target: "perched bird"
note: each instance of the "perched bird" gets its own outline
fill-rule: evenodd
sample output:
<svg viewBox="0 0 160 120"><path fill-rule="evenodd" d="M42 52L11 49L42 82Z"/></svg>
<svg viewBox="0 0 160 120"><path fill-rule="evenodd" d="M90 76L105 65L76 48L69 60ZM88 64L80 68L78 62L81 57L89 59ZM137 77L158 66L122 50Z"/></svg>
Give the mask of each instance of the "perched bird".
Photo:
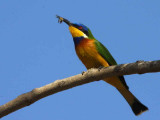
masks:
<svg viewBox="0 0 160 120"><path fill-rule="evenodd" d="M89 28L82 24L71 23L71 22L66 19L59 16L56 17L58 18L60 23L61 23L64 21L69 27L70 32L73 38L73 39L75 46L76 53L79 58L86 67L88 69L92 68L107 67L113 65L117 65L116 61L114 59L108 50L104 45L94 38L94 37ZM113 77L112 77L104 79L104 81L110 84L116 88L122 95L128 103L130 106L135 115L138 115L147 110L149 109L144 105L129 91L129 87L127 85L123 76L115 76Z"/></svg>

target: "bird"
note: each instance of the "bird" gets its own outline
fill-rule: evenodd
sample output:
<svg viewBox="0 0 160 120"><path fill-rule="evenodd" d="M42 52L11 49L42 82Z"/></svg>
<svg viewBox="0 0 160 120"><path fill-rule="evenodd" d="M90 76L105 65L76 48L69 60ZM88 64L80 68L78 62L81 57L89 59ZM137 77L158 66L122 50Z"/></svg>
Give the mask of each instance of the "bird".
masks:
<svg viewBox="0 0 160 120"><path fill-rule="evenodd" d="M64 22L65 23L69 26L69 30L73 38L75 49L77 55L81 61L85 66L88 69L95 68L108 67L113 65L117 65L117 63L107 48L100 42L94 37L91 31L88 27L83 24L79 23L73 23L66 19L57 15L58 21L60 23ZM137 116L144 112L148 110L148 108L137 99L129 90L129 88L123 76L114 76L112 77L111 77L103 79L103 80L111 85L117 89L125 99L131 108L134 114Z"/></svg>

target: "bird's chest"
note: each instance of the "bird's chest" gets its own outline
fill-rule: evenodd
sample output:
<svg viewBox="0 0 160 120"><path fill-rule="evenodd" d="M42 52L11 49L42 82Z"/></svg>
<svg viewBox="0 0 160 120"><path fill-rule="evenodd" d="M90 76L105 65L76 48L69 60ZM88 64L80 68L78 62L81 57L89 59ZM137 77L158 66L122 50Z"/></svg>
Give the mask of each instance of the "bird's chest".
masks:
<svg viewBox="0 0 160 120"><path fill-rule="evenodd" d="M91 40L88 40L80 42L76 47L75 46L76 52L79 58L82 62L87 68L87 69L92 68L97 68L101 66L102 66L103 63L101 62L105 62L104 60L99 54L94 43L95 42Z"/></svg>
<svg viewBox="0 0 160 120"><path fill-rule="evenodd" d="M97 51L93 42L91 41L84 41L86 42L82 41L80 44L75 47L77 55L82 58L85 59L85 58L92 59L94 58L97 53Z"/></svg>

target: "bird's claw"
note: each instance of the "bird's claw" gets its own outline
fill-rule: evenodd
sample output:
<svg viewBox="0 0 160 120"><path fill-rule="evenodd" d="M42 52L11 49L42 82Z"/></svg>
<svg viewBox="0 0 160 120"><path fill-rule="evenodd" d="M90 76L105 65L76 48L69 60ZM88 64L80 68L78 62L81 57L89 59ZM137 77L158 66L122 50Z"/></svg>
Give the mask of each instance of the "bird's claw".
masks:
<svg viewBox="0 0 160 120"><path fill-rule="evenodd" d="M140 63L145 61L143 60L140 60L136 61L136 63Z"/></svg>
<svg viewBox="0 0 160 120"><path fill-rule="evenodd" d="M104 66L100 66L98 69L99 72L103 67L104 69Z"/></svg>
<svg viewBox="0 0 160 120"><path fill-rule="evenodd" d="M80 74L84 75L85 73L85 71L81 71L83 72Z"/></svg>

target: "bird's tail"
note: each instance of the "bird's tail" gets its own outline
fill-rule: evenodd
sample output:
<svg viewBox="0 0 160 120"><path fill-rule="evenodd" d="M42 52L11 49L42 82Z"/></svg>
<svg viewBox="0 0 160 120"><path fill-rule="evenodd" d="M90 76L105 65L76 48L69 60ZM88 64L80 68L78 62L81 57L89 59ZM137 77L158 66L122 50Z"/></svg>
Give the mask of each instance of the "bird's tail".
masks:
<svg viewBox="0 0 160 120"><path fill-rule="evenodd" d="M117 89L122 95L128 103L130 106L135 115L139 115L144 112L148 110L148 108L144 105L130 92L128 87L123 78L123 82L122 80L119 79L121 78L115 77L111 77L103 80L105 81L113 86L117 88Z"/></svg>
<svg viewBox="0 0 160 120"><path fill-rule="evenodd" d="M126 87L121 87L119 90L117 87L118 90L126 100L130 106L135 115L139 115L144 112L148 110L148 108L139 101Z"/></svg>

